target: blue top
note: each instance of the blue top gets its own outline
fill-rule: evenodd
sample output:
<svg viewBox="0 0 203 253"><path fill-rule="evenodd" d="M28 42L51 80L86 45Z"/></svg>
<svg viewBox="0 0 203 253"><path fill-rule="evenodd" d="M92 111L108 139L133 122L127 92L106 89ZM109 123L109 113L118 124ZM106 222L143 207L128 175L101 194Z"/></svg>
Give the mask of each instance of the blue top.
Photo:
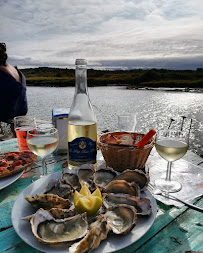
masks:
<svg viewBox="0 0 203 253"><path fill-rule="evenodd" d="M21 78L21 83L18 82L13 76L6 72L0 69L0 121L8 121L6 120L12 119L16 116L26 115L26 114L28 110L26 92L26 80L24 75L17 69L18 72Z"/></svg>

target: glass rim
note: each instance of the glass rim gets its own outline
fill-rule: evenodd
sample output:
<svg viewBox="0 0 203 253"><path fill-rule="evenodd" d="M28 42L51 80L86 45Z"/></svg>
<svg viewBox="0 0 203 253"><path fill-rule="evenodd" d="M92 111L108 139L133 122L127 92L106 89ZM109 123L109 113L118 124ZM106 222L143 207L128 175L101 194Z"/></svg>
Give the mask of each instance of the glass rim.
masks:
<svg viewBox="0 0 203 253"><path fill-rule="evenodd" d="M157 137L162 137L160 136L167 137L167 135L165 136L162 135L167 134L171 135L170 134L174 135L175 138L176 135L183 136L181 135L188 136L189 134L189 129L186 129L182 131L178 130L168 129L170 130L158 130L155 135Z"/></svg>
<svg viewBox="0 0 203 253"><path fill-rule="evenodd" d="M13 118L14 120L19 119L34 119L35 121L36 117L32 116L24 115L25 116L22 115L20 116L16 116Z"/></svg>
<svg viewBox="0 0 203 253"><path fill-rule="evenodd" d="M30 131L37 130L37 128L31 128L33 129L29 129L27 132L27 134L31 135L32 136L37 136L46 134L46 132L43 133L42 129L41 132L38 134L30 133ZM47 134L52 135L58 132L57 128L52 127L52 128L47 128L43 130L47 130L51 131L52 129L55 131L51 133L50 132ZM40 129L39 130L40 132Z"/></svg>

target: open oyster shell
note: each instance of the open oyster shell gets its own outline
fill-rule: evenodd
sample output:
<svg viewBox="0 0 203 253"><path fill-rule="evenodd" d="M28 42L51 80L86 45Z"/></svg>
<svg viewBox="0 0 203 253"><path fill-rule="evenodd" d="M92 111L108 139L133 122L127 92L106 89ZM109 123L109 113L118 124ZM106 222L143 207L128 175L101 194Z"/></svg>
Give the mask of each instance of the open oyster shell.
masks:
<svg viewBox="0 0 203 253"><path fill-rule="evenodd" d="M64 183L71 185L74 190L79 190L85 183L92 191L95 187L94 186L94 182L93 182L95 170L93 165L91 164L83 164L83 165L74 169L64 168L62 173L61 180Z"/></svg>
<svg viewBox="0 0 203 253"><path fill-rule="evenodd" d="M103 194L103 206L108 209L109 207L120 204L126 204L132 206L134 206L137 211L137 215L150 215L152 211L151 207L150 200L146 198L142 198L125 194L116 194L110 193L108 194Z"/></svg>
<svg viewBox="0 0 203 253"><path fill-rule="evenodd" d="M33 196L26 196L25 199L36 209L42 208L46 209L50 209L55 207L56 208L63 208L68 209L72 205L69 199L64 199L58 196L59 195L49 194L45 194L39 195L37 194Z"/></svg>
<svg viewBox="0 0 203 253"><path fill-rule="evenodd" d="M135 226L137 217L136 213L136 209L132 206L127 205L123 204L119 204L121 205L116 205L109 208L108 209L105 213L104 216L107 221L107 222L112 230L115 234L123 234L127 233Z"/></svg>
<svg viewBox="0 0 203 253"><path fill-rule="evenodd" d="M78 168L78 172L77 172L80 184L82 187L85 183L89 189L93 190L95 188L94 186L94 182L93 182L95 170L93 165L91 164L84 164Z"/></svg>
<svg viewBox="0 0 203 253"><path fill-rule="evenodd" d="M52 194L60 196L58 197L66 198L70 198L73 193L73 191L71 185L62 183L61 180L52 178L54 179L51 179L47 186L44 189L42 193L43 194Z"/></svg>
<svg viewBox="0 0 203 253"><path fill-rule="evenodd" d="M139 170L130 170L128 169L126 170L120 174L115 177L114 180L124 180L130 183L133 182L134 182L139 185L140 189L144 188L147 184L149 180L149 179L143 171Z"/></svg>
<svg viewBox="0 0 203 253"><path fill-rule="evenodd" d="M49 211L41 209L39 209L32 217L30 220L32 232L33 234L39 241L50 244L55 243L67 242L74 241L85 236L88 230L88 226L87 217L85 213L76 215L75 216L63 219L56 219L51 215Z"/></svg>
<svg viewBox="0 0 203 253"><path fill-rule="evenodd" d="M99 168L95 173L94 178L94 182L96 186L100 188L100 189L105 188L105 186L109 184L117 175L117 174L112 168L108 167L104 168Z"/></svg>
<svg viewBox="0 0 203 253"><path fill-rule="evenodd" d="M64 183L71 185L74 190L79 190L81 187L78 176L77 169L72 169L72 170L68 168L64 168L62 173L61 180Z"/></svg>
<svg viewBox="0 0 203 253"><path fill-rule="evenodd" d="M105 187L104 191L108 193L122 193L131 195L136 196L140 196L140 189L138 185L134 183L128 183L127 181L123 180L113 180Z"/></svg>

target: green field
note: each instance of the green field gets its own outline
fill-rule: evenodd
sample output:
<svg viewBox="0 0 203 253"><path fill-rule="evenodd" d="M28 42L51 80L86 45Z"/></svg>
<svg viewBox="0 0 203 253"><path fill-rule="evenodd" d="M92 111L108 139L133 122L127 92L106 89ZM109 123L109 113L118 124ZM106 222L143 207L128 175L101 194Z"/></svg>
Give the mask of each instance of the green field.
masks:
<svg viewBox="0 0 203 253"><path fill-rule="evenodd" d="M203 68L199 68L196 70L177 70L155 69L145 70L141 69L127 70L117 70L113 71L107 70L100 70L88 69L88 86L96 86L119 85L124 85L130 88L161 88L159 87L168 88L180 88L199 89L203 89ZM48 67L40 67L38 68L20 69L26 77L28 87L29 86L51 86L58 87L75 86L75 71L72 69L50 68Z"/></svg>

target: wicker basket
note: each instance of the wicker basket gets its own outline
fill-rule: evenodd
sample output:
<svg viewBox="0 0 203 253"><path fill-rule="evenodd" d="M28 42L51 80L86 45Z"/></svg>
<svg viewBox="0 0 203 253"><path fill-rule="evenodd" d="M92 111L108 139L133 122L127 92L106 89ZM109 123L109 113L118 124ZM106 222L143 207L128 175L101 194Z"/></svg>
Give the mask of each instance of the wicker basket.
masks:
<svg viewBox="0 0 203 253"><path fill-rule="evenodd" d="M145 164L150 153L155 143L154 138L152 138L151 142L141 148L137 148L136 146L127 145L111 144L107 143L107 142L106 138L111 134L112 136L120 134L122 135L125 134L130 134L134 140L139 140L145 135L143 134L135 133L113 132L111 133L107 133L103 134L98 137L98 145L101 151L105 161L107 165L111 167L115 170L121 172L125 170L126 169L143 169L145 166Z"/></svg>

